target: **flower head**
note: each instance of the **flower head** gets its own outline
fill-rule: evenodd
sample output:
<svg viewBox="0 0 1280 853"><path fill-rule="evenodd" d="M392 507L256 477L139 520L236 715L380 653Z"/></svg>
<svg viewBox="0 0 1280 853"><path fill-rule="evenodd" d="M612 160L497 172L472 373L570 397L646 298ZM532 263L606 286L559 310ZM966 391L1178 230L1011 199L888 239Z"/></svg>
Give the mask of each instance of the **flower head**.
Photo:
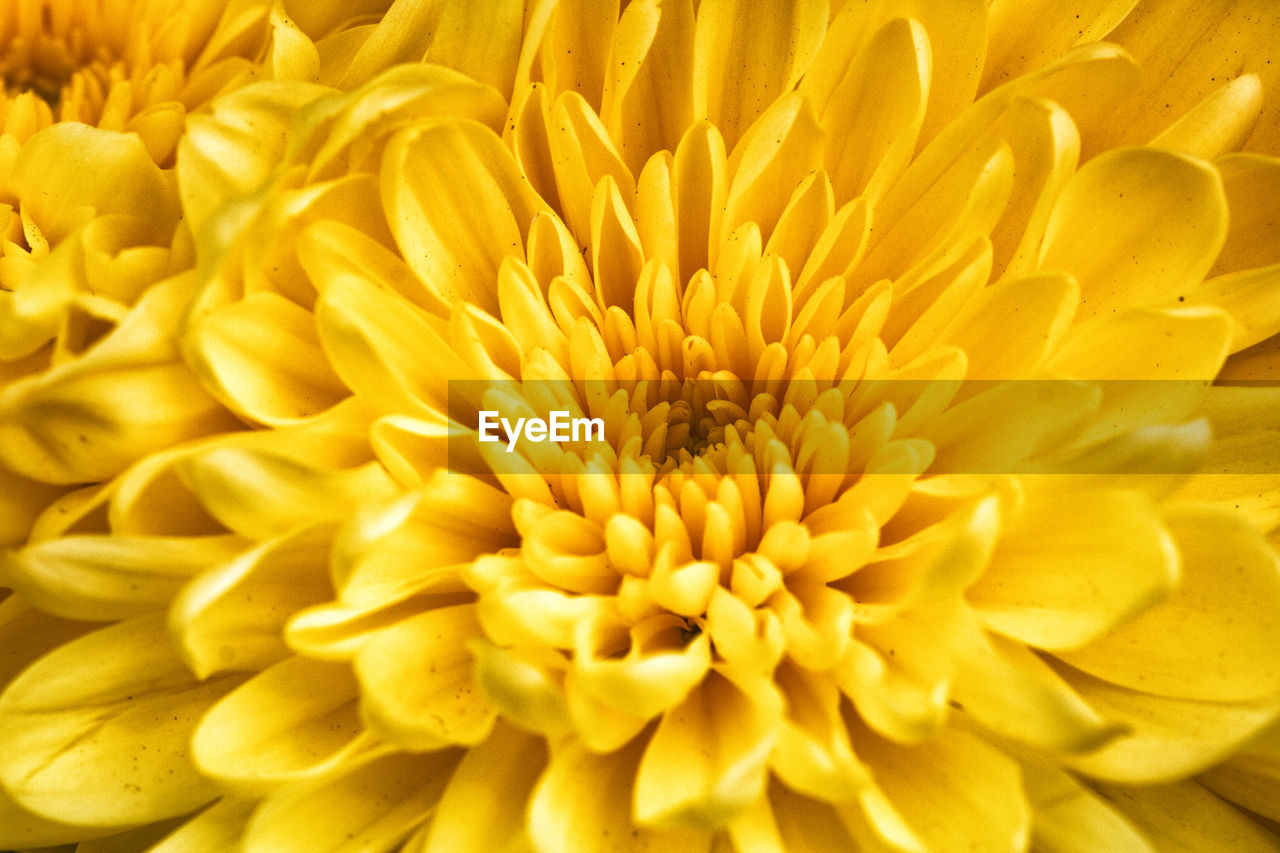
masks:
<svg viewBox="0 0 1280 853"><path fill-rule="evenodd" d="M26 665L0 697L0 806L21 815L6 843L42 844L110 834L163 849L340 849L652 849L1135 849L1202 831L1262 850L1275 839L1245 812L1280 819L1271 784L1280 676L1269 649L1280 628L1274 389L1210 384L1265 372L1280 328L1274 198L1257 190L1280 179L1273 152L1265 72L1246 67L1160 121L1132 96L1172 85L1135 62L1174 12L1097 18L1073 40L1013 33L1020 19L999 4L756 4L636 2L618 14L594 3L515 11L395 3L373 26L334 21L274 31L316 60L216 99L178 144L177 169L199 273L150 296L177 320L177 346L206 393L243 428L212 422L154 445L109 482L60 497L3 563L10 635L38 626L50 639L15 654ZM595 437L484 441L488 416L553 422L557 414L599 422ZM45 465L84 465L70 449L50 447Z"/></svg>

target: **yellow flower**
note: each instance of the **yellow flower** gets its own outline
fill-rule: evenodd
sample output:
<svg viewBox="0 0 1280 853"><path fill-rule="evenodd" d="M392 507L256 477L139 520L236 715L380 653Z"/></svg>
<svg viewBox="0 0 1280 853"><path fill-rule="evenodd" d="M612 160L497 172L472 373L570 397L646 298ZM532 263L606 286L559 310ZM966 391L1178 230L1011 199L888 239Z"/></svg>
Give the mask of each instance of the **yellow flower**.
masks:
<svg viewBox="0 0 1280 853"><path fill-rule="evenodd" d="M755 2L634 0L619 14L605 4L399 3L368 22L322 4L311 21L273 11L273 80L219 96L179 142L176 170L200 273L147 292L185 359L205 390L238 420L156 440L118 429L120 475L60 497L0 564L4 691L0 698L0 844L34 846L109 836L117 849L244 850L1025 850L1276 849L1280 802L1278 390L1254 385L1280 363L1280 181L1275 16L1266 5L1112 7L1077 22L1052 4ZM97 385L66 388L64 407L25 417L3 445L95 483L115 472L69 440ZM490 441L492 417L546 419L597 419L603 437ZM158 404L184 399L169 378L146 393ZM136 421L94 408L105 430ZM1160 58L1176 36L1186 61Z"/></svg>
<svg viewBox="0 0 1280 853"><path fill-rule="evenodd" d="M188 111L252 78L266 38L266 5L258 0L214 2L83 0L19 0L0 10L0 40L5 91L0 100L0 217L4 231L0 272L0 430L1 541L15 545L27 536L33 517L69 485L105 480L149 451L234 423L196 384L176 353L171 336L192 283L158 283L190 267L193 256L171 165Z"/></svg>

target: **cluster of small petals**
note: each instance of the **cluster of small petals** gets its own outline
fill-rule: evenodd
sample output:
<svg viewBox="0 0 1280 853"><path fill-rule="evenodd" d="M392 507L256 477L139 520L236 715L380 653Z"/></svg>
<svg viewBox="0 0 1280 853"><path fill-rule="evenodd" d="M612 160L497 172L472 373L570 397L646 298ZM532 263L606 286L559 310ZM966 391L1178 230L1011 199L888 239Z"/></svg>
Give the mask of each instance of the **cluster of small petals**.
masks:
<svg viewBox="0 0 1280 853"><path fill-rule="evenodd" d="M1267 851L1280 846L1280 451L1280 234L1280 19L1267 3L1117 7L1071 19L1051 3L752 0L514 3L447 2L144 4L150 40L110 26L128 2L30 2L10 17L0 174L12 200L0 282L0 584L0 846L32 848L98 838L120 850L571 850L1150 851L1169 846ZM170 102L184 120L168 138L148 124ZM1185 40L1185 63L1170 65L1153 45Z"/></svg>

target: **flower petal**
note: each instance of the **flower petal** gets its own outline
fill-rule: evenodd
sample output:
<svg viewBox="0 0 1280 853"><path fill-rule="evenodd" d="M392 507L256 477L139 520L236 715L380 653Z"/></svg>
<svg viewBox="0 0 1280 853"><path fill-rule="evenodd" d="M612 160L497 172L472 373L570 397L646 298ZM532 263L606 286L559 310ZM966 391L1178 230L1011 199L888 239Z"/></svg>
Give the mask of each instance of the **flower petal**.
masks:
<svg viewBox="0 0 1280 853"><path fill-rule="evenodd" d="M1070 766L1092 776L1128 784L1154 784L1188 776L1227 758L1280 716L1280 703L1273 697L1249 703L1236 703L1168 698L1113 685L1059 665L1055 665L1074 690L1101 715L1129 730L1092 754L1065 759Z"/></svg>
<svg viewBox="0 0 1280 853"><path fill-rule="evenodd" d="M242 844L246 853L322 853L356 849L383 850L394 848L429 817L461 755L458 751L449 750L422 755L403 753L384 755L373 754L355 766L313 782L278 789L266 799L254 815Z"/></svg>
<svg viewBox="0 0 1280 853"><path fill-rule="evenodd" d="M1167 600L1088 646L1060 654L1063 660L1102 679L1137 690L1165 696L1214 702L1248 701L1280 693L1280 662L1273 653L1275 638L1280 635L1280 558L1245 520L1223 509L1189 507L1166 510L1165 518L1182 559L1181 584Z"/></svg>
<svg viewBox="0 0 1280 853"><path fill-rule="evenodd" d="M9 684L0 701L0 780L19 803L39 815L80 825L116 825L145 823L183 814L215 798L217 788L197 771L189 757L189 739L202 713L241 680L237 675L196 682L168 643L162 614L155 614L114 625L65 644L39 660Z"/></svg>
<svg viewBox="0 0 1280 853"><path fill-rule="evenodd" d="M196 853L203 850L218 849L234 849L239 843L256 802L255 800L225 796L152 847L148 847L148 853Z"/></svg>
<svg viewBox="0 0 1280 853"><path fill-rule="evenodd" d="M205 315L187 338L187 353L194 355L195 368L205 383L240 414L258 422L278 426L297 421L327 409L349 394L329 365L319 342L313 315L276 293L264 292L250 296L218 312Z"/></svg>
<svg viewBox="0 0 1280 853"><path fill-rule="evenodd" d="M469 749L450 778L427 832L421 849L422 853L487 853L505 849L525 832L525 809L520 806L527 801L547 761L547 746L542 738L505 725L499 725L485 740Z"/></svg>
<svg viewBox="0 0 1280 853"><path fill-rule="evenodd" d="M1048 224L1039 262L1042 269L1062 269L1074 275L1080 284L1082 296L1080 319L1104 315L1123 309L1165 303L1201 283L1225 242L1227 231L1227 205L1220 177L1208 164L1180 155L1147 149L1130 149L1105 153L1086 163L1064 187Z"/></svg>
<svg viewBox="0 0 1280 853"><path fill-rule="evenodd" d="M371 730L410 749L437 749L449 743L478 743L488 735L495 718L494 710L475 684L474 664L466 643L482 636L472 604L434 609L403 620L375 634L359 651L354 661L361 688L364 715Z"/></svg>
<svg viewBox="0 0 1280 853"><path fill-rule="evenodd" d="M727 147L732 149L747 128L777 99L794 86L813 59L825 35L828 13L828 0L802 0L798 3L776 1L747 4L740 0L713 0L699 5L695 37L693 102L695 117L710 119L723 133Z"/></svg>
<svg viewBox="0 0 1280 853"><path fill-rule="evenodd" d="M715 827L762 795L768 774L767 763L776 735L776 724L782 705L772 686L762 681L742 688L720 675L712 675L679 705L666 713L648 744L636 778L635 817L642 825Z"/></svg>
<svg viewBox="0 0 1280 853"><path fill-rule="evenodd" d="M1104 799L1068 774L1047 763L1024 762L1022 766L1023 782L1034 813L1032 840L1034 849L1054 853L1090 853L1104 849L1113 853L1156 853L1149 841L1128 821Z"/></svg>
<svg viewBox="0 0 1280 853"><path fill-rule="evenodd" d="M1242 853L1268 853L1280 846L1280 837L1206 790L1193 780L1157 787L1135 787L1101 784L1098 791L1139 828L1158 850L1216 851L1225 850Z"/></svg>
<svg viewBox="0 0 1280 853"><path fill-rule="evenodd" d="M484 125L464 120L427 120L397 133L391 138L383 159L381 182L383 204L396 242L409 265L446 305L465 300L495 315L497 304L494 282L502 258L507 254L521 255L526 232L541 204L498 137Z"/></svg>
<svg viewBox="0 0 1280 853"><path fill-rule="evenodd" d="M169 609L169 626L182 658L197 675L204 678L221 671L261 669L289 655L282 634L288 616L331 595L326 578L327 551L333 534L330 525L318 525L269 541L194 579L179 594Z"/></svg>
<svg viewBox="0 0 1280 853"><path fill-rule="evenodd" d="M1063 495L1033 493L1012 523L1007 526L982 577L965 592L984 625L1041 649L1079 648L1148 609L1174 589L1179 577L1179 555L1152 502L1140 493L1116 490Z"/></svg>
<svg viewBox="0 0 1280 853"><path fill-rule="evenodd" d="M710 834L692 830L658 830L635 826L631 818L632 790L645 739L638 739L616 751L596 754L571 741L555 752L546 771L537 784L529 807L528 828L533 847L539 853L562 853L567 850L613 849L625 853L710 853L712 845Z"/></svg>
<svg viewBox="0 0 1280 853"><path fill-rule="evenodd" d="M66 536L0 555L0 570L5 571L9 584L45 611L68 618L103 621L129 618L164 608L188 579L231 558L243 548L244 541L235 536L175 537Z"/></svg>
<svg viewBox="0 0 1280 853"><path fill-rule="evenodd" d="M876 784L930 851L1003 851L1023 849L1029 837L1031 816L1016 763L996 749L970 734L950 730L914 747L904 747L870 734L855 739L855 750L870 767Z"/></svg>
<svg viewBox="0 0 1280 853"><path fill-rule="evenodd" d="M203 773L240 792L265 793L285 782L320 777L338 768L360 749L362 728L357 712L357 685L348 665L325 663L293 656L254 676L218 701L201 720L192 739L193 758Z"/></svg>
<svg viewBox="0 0 1280 853"><path fill-rule="evenodd" d="M1280 264L1280 158L1253 154L1235 154L1222 157L1215 164L1221 174L1227 198L1230 217L1230 227L1226 242L1213 267L1212 274L1217 275Z"/></svg>

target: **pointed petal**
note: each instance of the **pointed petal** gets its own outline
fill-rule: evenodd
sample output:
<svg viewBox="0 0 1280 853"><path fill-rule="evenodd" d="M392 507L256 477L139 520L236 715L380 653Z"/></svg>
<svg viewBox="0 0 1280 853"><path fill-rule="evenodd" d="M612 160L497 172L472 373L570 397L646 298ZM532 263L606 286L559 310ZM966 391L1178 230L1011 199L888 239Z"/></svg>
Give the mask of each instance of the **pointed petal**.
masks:
<svg viewBox="0 0 1280 853"><path fill-rule="evenodd" d="M828 0L810 0L745 4L740 0L710 0L699 7L696 30L694 62L694 115L707 118L723 132L726 144L731 150L749 125L801 78L822 43L828 19Z"/></svg>

